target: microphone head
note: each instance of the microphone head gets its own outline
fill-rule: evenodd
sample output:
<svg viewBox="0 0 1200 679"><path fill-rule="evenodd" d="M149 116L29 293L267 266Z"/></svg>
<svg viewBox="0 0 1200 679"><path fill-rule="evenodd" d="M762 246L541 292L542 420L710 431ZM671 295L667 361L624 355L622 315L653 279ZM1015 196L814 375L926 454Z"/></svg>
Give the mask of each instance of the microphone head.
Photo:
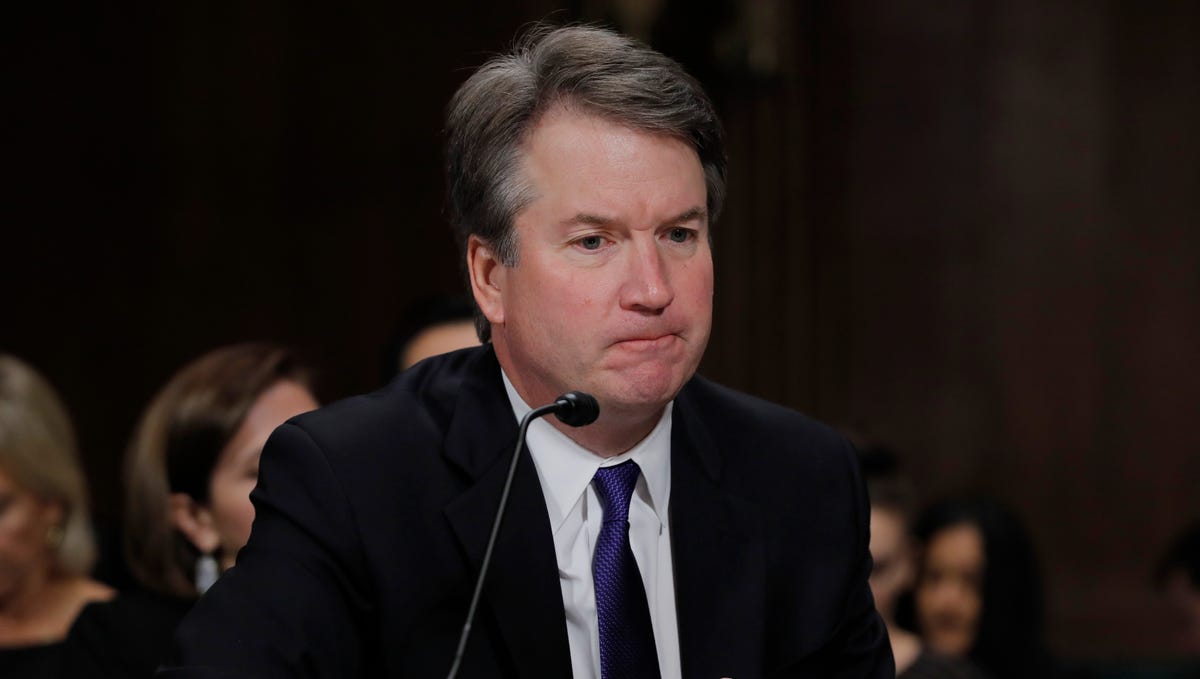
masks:
<svg viewBox="0 0 1200 679"><path fill-rule="evenodd" d="M573 427L584 426L595 422L599 415L599 405L597 401L592 395L579 391L570 391L557 398L555 402L556 407L555 415L559 420Z"/></svg>

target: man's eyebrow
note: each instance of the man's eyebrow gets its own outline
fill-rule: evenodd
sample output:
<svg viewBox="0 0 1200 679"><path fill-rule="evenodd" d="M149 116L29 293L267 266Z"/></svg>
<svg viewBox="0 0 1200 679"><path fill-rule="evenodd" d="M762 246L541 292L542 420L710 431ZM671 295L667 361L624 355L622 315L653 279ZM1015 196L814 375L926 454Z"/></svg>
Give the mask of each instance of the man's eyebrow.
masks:
<svg viewBox="0 0 1200 679"><path fill-rule="evenodd" d="M577 225L604 226L611 224L614 220L611 218L585 213L579 213L572 217L562 221L563 226Z"/></svg>
<svg viewBox="0 0 1200 679"><path fill-rule="evenodd" d="M666 221L665 224L678 224L698 220L703 220L706 216L706 209L701 207L693 207L674 218Z"/></svg>
<svg viewBox="0 0 1200 679"><path fill-rule="evenodd" d="M577 225L604 226L611 225L616 219L588 213L579 213L561 222L563 226ZM699 207L692 207L676 216L665 220L662 224L667 225L684 223L696 220L703 220L707 214L705 208Z"/></svg>

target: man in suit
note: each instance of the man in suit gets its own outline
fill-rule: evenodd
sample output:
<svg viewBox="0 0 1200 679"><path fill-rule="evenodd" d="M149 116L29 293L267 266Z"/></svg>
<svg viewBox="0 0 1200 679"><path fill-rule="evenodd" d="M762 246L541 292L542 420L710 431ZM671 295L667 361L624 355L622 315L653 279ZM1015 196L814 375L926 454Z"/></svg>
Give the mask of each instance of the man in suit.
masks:
<svg viewBox="0 0 1200 679"><path fill-rule="evenodd" d="M869 594L868 506L852 449L839 435L803 416L694 377L710 332L713 279L710 235L724 192L725 160L719 124L704 91L675 62L635 42L601 29L538 27L513 52L485 63L456 93L449 111L447 165L452 214L463 250L483 346L429 359L381 390L295 419L276 431L263 454L252 537L233 567L197 606L179 633L172 677L430 677L448 672L523 414L571 389L592 393L600 404L599 420L577 430L548 418L532 424L461 671L461 677L892 677L894 673L887 635Z"/></svg>

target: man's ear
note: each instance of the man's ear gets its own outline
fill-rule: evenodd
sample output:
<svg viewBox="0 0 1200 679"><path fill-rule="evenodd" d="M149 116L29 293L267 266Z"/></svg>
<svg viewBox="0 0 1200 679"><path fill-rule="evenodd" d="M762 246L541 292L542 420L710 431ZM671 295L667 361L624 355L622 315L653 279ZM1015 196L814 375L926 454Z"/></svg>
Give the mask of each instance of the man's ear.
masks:
<svg viewBox="0 0 1200 679"><path fill-rule="evenodd" d="M502 325L504 321L504 307L503 300L504 282L506 267L500 262L492 248L476 236L471 234L468 239L466 256L467 269L473 295L480 310L492 325Z"/></svg>
<svg viewBox="0 0 1200 679"><path fill-rule="evenodd" d="M212 515L209 510L198 503L189 495L185 493L172 493L169 498L169 512L172 525L178 530L203 554L213 554L220 545L220 536L215 528Z"/></svg>

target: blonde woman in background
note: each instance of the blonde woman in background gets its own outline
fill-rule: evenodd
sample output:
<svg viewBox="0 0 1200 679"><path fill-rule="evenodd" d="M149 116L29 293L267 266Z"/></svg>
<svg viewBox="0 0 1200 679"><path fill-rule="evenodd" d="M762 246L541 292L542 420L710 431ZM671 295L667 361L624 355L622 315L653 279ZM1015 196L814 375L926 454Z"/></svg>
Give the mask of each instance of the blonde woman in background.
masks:
<svg viewBox="0 0 1200 679"><path fill-rule="evenodd" d="M86 603L111 599L113 590L87 577L96 557L89 515L85 480L79 464L73 429L62 403L49 383L29 366L12 356L0 354L0 678L51 677L59 661L62 640Z"/></svg>
<svg viewBox="0 0 1200 679"><path fill-rule="evenodd" d="M286 348L268 343L249 343L220 348L197 359L176 373L153 399L140 421L126 458L125 550L130 569L141 586L108 602L87 607L77 620L65 647L62 677L150 677L169 649L175 627L201 594L234 564L238 552L248 539L255 511L249 496L257 481L259 456L271 431L291 417L318 407L308 386L307 376Z"/></svg>

